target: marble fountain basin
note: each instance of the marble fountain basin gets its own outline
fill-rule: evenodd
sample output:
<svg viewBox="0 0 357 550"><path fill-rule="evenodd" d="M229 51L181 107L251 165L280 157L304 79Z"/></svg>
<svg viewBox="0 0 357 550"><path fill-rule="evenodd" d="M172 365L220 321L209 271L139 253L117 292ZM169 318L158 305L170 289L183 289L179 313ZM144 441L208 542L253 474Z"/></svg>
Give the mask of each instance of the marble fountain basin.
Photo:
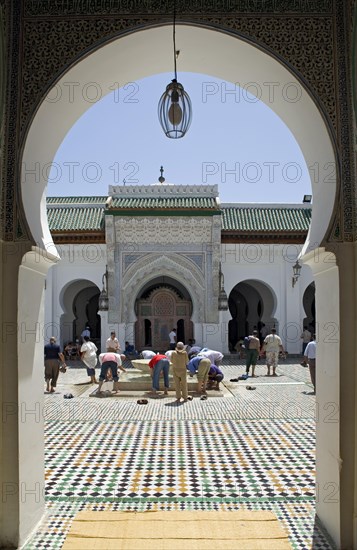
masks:
<svg viewBox="0 0 357 550"><path fill-rule="evenodd" d="M143 373L146 374L150 374L151 372L151 370L149 366L149 361L151 360L145 359L133 359L135 360L131 360L131 362L134 368L139 370Z"/></svg>

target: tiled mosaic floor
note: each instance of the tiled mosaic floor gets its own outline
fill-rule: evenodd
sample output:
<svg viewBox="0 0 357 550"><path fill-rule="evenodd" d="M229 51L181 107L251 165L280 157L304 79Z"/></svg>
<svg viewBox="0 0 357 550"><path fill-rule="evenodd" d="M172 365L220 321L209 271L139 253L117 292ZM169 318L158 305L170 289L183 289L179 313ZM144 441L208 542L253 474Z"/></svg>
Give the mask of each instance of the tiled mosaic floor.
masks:
<svg viewBox="0 0 357 550"><path fill-rule="evenodd" d="M258 365L255 391L246 391L246 383L230 383L229 379L244 370L233 357L224 367L227 386L225 397L200 401L196 399L181 406L173 406L173 397L151 401L145 406L138 406L134 398L99 400L89 399L83 390L86 386L73 385L86 379L84 370L73 369L62 378L58 393L46 397L46 483L47 517L25 549L61 548L74 516L80 510L161 510L180 509L203 510L268 509L273 511L288 531L293 549L329 549L333 546L315 519L314 502L315 465L314 461L315 431L314 420L315 398L309 394L308 372L299 365L283 364L279 369L279 376L273 379L265 376L266 368ZM69 401L63 399L63 393L70 390L78 397Z"/></svg>

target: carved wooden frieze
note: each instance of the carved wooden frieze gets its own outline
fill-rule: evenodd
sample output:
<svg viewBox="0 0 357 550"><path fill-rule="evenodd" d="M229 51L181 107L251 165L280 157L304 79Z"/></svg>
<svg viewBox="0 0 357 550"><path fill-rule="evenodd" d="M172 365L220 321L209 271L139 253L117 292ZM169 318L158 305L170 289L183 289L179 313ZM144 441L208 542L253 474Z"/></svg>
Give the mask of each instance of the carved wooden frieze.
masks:
<svg viewBox="0 0 357 550"><path fill-rule="evenodd" d="M350 37L351 13L354 3L341 0L203 0L176 0L177 22L201 25L241 36L280 59L309 87L324 114L341 153L341 180L343 184L341 207L342 214L338 234L340 240L353 240L355 230L355 192L353 186L353 139L351 125L350 71L351 63ZM6 185L2 202L5 236L9 240L22 238L22 228L17 211L17 189L19 178L17 158L25 133L40 102L57 79L74 63L107 41L120 36L128 31L171 21L175 0L27 0L10 3L0 0L1 4L6 6L7 46L7 104L5 120L6 143L2 175ZM335 241L337 232L333 228L330 238Z"/></svg>
<svg viewBox="0 0 357 550"><path fill-rule="evenodd" d="M335 124L335 87L334 46L333 42L334 32L332 13L326 12L308 17L297 16L288 11L283 17L274 17L270 12L259 15L237 13L212 16L212 10L206 9L206 4L199 13L196 9L185 16L181 11L177 22L189 23L194 22L204 26L222 29L250 39L253 43L266 48L288 63L301 78L305 80L322 103L332 123ZM24 22L21 124L22 129L26 128L35 107L63 71L81 56L101 45L107 40L119 37L124 31L169 21L166 12L159 15L149 15L143 9L141 16L131 13L125 17L119 14L104 18L96 18L86 15L79 19L67 16L65 11L62 17L51 16L53 10L49 9L47 17L32 15L27 17Z"/></svg>

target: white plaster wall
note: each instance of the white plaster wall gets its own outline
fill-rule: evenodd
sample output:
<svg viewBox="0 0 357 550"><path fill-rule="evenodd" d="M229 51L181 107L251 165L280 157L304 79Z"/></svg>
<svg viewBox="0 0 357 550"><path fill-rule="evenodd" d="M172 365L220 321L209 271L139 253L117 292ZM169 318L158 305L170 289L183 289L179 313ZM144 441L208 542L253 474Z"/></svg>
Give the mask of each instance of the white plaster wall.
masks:
<svg viewBox="0 0 357 550"><path fill-rule="evenodd" d="M45 325L44 330L45 338L49 339L50 335L58 335L60 344L63 345L62 336L60 333L60 325L61 317L64 312L60 299L60 296L64 288L75 281L89 281L102 290L102 279L106 266L106 244L70 244L57 247L61 257L61 262L54 266L46 278L45 307Z"/></svg>
<svg viewBox="0 0 357 550"><path fill-rule="evenodd" d="M276 297L276 308L273 314L277 319L279 332L289 353L297 354L301 352L301 343L300 336L305 315L302 300L306 288L313 280L312 270L306 265L302 265L301 276L293 289L292 284L292 268L302 247L297 245L223 244L222 249L222 269L224 276L226 292L228 296L235 285L246 280L258 281L268 286ZM64 311L60 301L60 295L66 286L78 280L90 281L101 290L102 278L106 264L106 245L71 245L60 246L62 260L49 271L46 279L44 336L46 341L53 334L59 338L62 345L59 322ZM202 331L202 338L204 345L215 346L221 349L227 344L227 324L230 319L229 313L220 312L220 324L206 324ZM125 326L113 325L111 329L121 333L123 342L130 336Z"/></svg>
<svg viewBox="0 0 357 550"><path fill-rule="evenodd" d="M262 244L253 244L223 244L221 258L225 284L225 290L228 296L233 288L240 282L252 280L258 281L268 286L276 297L276 308L272 315L277 319L278 330L285 348L289 353L296 354L301 353L301 343L299 331L302 330L302 322L305 315L302 303L302 299L305 289L313 280L312 270L306 265L302 266L300 279L293 289L292 284L293 266L302 249L302 245Z"/></svg>
<svg viewBox="0 0 357 550"><path fill-rule="evenodd" d="M316 282L316 296L317 310L320 317L323 321L317 334L316 379L317 392L316 403L316 461L318 465L316 476L316 500L317 514L325 525L339 547L340 535L340 471L342 466L340 444L340 370L339 365L340 343L340 307L339 274L334 255L320 248L315 253L311 252L301 259L312 268Z"/></svg>
<svg viewBox="0 0 357 550"><path fill-rule="evenodd" d="M14 406L17 405L18 419L17 433L18 443L18 456L11 457L16 462L19 457L18 468L19 483L17 485L17 491L11 495L19 499L19 520L20 524L19 539L22 544L32 528L41 518L44 508L45 483L44 476L44 443L43 432L44 428L43 393L43 339L44 286L45 277L50 267L54 266L57 258L48 254L44 254L43 250L33 246L31 252L26 253L19 270L18 289L18 313L21 320L20 331L18 337L18 403L10 402L14 416Z"/></svg>

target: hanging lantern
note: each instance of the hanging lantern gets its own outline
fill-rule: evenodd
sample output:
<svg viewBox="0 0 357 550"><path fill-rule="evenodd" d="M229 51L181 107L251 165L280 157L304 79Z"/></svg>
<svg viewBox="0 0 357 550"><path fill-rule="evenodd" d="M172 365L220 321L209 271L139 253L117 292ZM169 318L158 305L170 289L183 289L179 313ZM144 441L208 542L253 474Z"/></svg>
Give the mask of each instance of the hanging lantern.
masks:
<svg viewBox="0 0 357 550"><path fill-rule="evenodd" d="M180 52L176 50L175 33L176 11L176 2L174 2L173 33L174 72L174 78L171 83L167 85L165 92L161 96L158 106L158 112L159 120L165 134L169 138L176 139L181 138L185 135L191 123L192 117L192 108L191 101L187 93L181 83L177 82L177 75L176 60Z"/></svg>
<svg viewBox="0 0 357 550"><path fill-rule="evenodd" d="M192 107L190 99L183 86L174 79L167 87L160 99L158 107L158 114L161 125L166 136L170 138L177 139L183 137L186 133L191 123L192 115Z"/></svg>
<svg viewBox="0 0 357 550"><path fill-rule="evenodd" d="M107 265L106 267L106 272L103 274L102 279L102 290L99 296L98 303L98 309L101 311L108 311L109 306L108 291L107 293L108 283L108 274Z"/></svg>

